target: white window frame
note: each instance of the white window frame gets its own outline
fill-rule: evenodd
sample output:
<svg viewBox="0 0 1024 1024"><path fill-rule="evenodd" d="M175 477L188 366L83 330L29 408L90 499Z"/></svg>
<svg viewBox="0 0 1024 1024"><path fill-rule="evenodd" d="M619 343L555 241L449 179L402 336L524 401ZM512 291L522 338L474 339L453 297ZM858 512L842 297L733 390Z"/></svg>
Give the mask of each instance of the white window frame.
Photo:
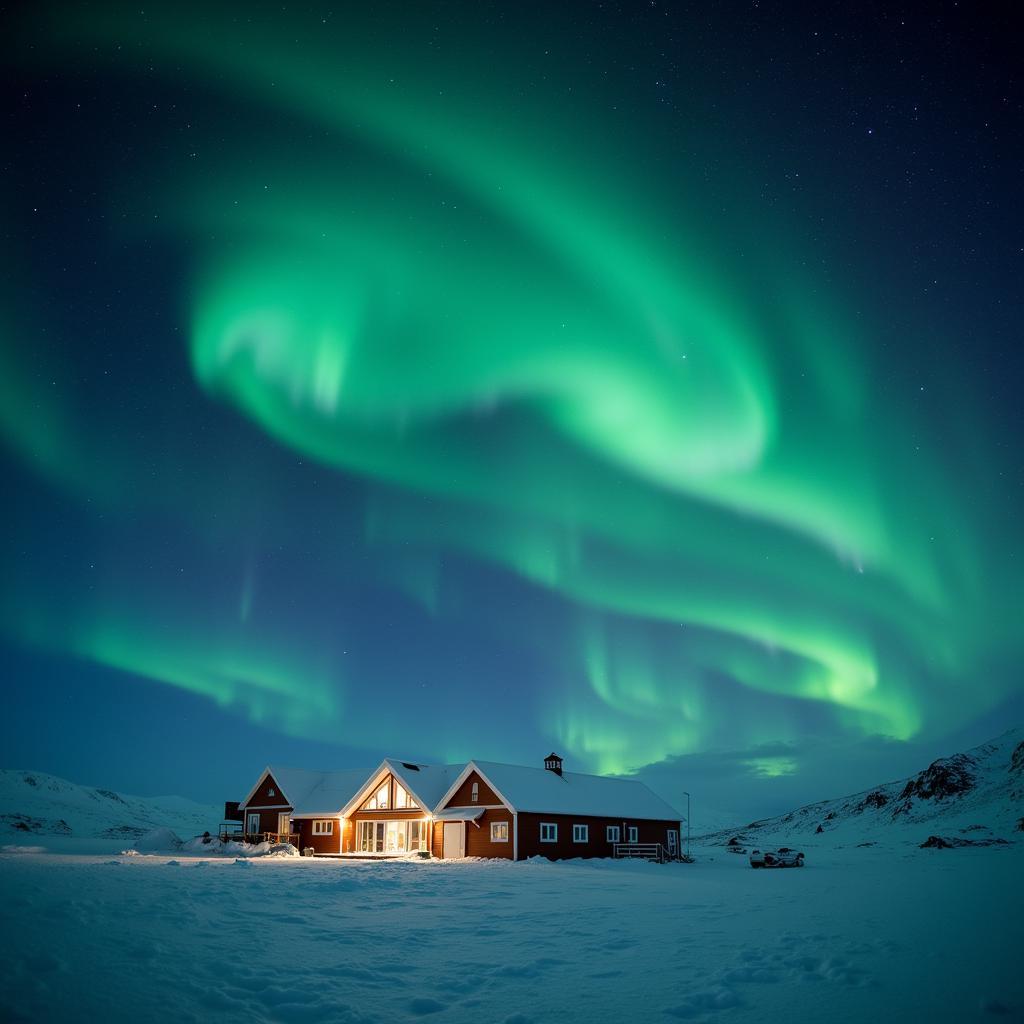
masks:
<svg viewBox="0 0 1024 1024"><path fill-rule="evenodd" d="M332 836L334 833L333 829L334 823L333 819L313 820L313 835L326 836Z"/></svg>
<svg viewBox="0 0 1024 1024"><path fill-rule="evenodd" d="M246 816L246 834L253 835L261 833L261 815L257 812L249 811ZM252 826L254 818L256 825L255 830Z"/></svg>
<svg viewBox="0 0 1024 1024"><path fill-rule="evenodd" d="M471 788L471 803L479 803L479 782L473 781Z"/></svg>
<svg viewBox="0 0 1024 1024"><path fill-rule="evenodd" d="M638 826L628 826L628 844L638 844Z"/></svg>
<svg viewBox="0 0 1024 1024"><path fill-rule="evenodd" d="M589 824L573 823L573 843L582 844L589 843Z"/></svg>
<svg viewBox="0 0 1024 1024"><path fill-rule="evenodd" d="M272 787L268 789L268 798L272 798L276 796L276 789Z"/></svg>
<svg viewBox="0 0 1024 1024"><path fill-rule="evenodd" d="M545 844L553 844L558 842L558 824L550 822L540 822L540 843ZM546 838L546 829L548 834Z"/></svg>
<svg viewBox="0 0 1024 1024"><path fill-rule="evenodd" d="M606 841L610 843L621 843L621 827L617 825L606 825Z"/></svg>
<svg viewBox="0 0 1024 1024"><path fill-rule="evenodd" d="M495 821L490 823L490 841L493 843L507 843L509 840L509 823L506 821ZM498 830L504 830L504 836L496 834Z"/></svg>

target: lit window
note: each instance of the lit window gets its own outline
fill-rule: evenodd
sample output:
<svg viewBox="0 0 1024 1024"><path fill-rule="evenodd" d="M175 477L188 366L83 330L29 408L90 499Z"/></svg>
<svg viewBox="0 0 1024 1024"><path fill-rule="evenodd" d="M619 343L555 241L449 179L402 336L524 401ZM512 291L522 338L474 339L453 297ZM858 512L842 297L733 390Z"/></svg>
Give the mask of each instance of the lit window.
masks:
<svg viewBox="0 0 1024 1024"><path fill-rule="evenodd" d="M630 844L634 844L638 842L638 826L628 826L628 841Z"/></svg>
<svg viewBox="0 0 1024 1024"><path fill-rule="evenodd" d="M479 796L479 782L473 782L471 789L471 801L475 803L478 802Z"/></svg>
<svg viewBox="0 0 1024 1024"><path fill-rule="evenodd" d="M619 826L606 826L606 840L611 843L620 843L621 831Z"/></svg>
<svg viewBox="0 0 1024 1024"><path fill-rule="evenodd" d="M395 786L395 808L408 808L416 806L409 793L405 790L403 786L396 781Z"/></svg>
<svg viewBox="0 0 1024 1024"><path fill-rule="evenodd" d="M314 820L313 825L313 835L333 835L333 820Z"/></svg>
<svg viewBox="0 0 1024 1024"><path fill-rule="evenodd" d="M491 823L490 828L490 834L491 842L508 842L508 822L500 822L496 821Z"/></svg>
<svg viewBox="0 0 1024 1024"><path fill-rule="evenodd" d="M573 824L573 843L589 843L589 826L586 824Z"/></svg>
<svg viewBox="0 0 1024 1024"><path fill-rule="evenodd" d="M358 821L357 826L357 847L362 852L383 852L385 848L385 821Z"/></svg>
<svg viewBox="0 0 1024 1024"><path fill-rule="evenodd" d="M550 823L540 822L540 843L553 843L557 842L558 830L558 825L555 823Z"/></svg>
<svg viewBox="0 0 1024 1024"><path fill-rule="evenodd" d="M428 835L426 822L411 821L408 825L408 848L413 851L425 851L427 848L427 843Z"/></svg>
<svg viewBox="0 0 1024 1024"><path fill-rule="evenodd" d="M388 793L389 785L386 780L363 805L363 809L369 810L380 809L387 809L389 805Z"/></svg>

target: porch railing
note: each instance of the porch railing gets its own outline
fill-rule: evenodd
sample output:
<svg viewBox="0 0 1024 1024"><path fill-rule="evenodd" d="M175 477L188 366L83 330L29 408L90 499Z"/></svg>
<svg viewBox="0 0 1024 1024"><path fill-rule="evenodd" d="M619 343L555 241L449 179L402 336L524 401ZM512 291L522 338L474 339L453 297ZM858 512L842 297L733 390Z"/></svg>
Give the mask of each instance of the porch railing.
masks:
<svg viewBox="0 0 1024 1024"><path fill-rule="evenodd" d="M263 842L268 842L273 844L288 843L298 848L301 838L298 833L257 832L253 833L245 831L240 828L236 831L222 828L218 837L224 842L231 841L255 844Z"/></svg>
<svg viewBox="0 0 1024 1024"><path fill-rule="evenodd" d="M614 843L613 848L613 858L637 858L656 861L658 863L664 863L677 858L677 855L670 855L667 849L660 843Z"/></svg>

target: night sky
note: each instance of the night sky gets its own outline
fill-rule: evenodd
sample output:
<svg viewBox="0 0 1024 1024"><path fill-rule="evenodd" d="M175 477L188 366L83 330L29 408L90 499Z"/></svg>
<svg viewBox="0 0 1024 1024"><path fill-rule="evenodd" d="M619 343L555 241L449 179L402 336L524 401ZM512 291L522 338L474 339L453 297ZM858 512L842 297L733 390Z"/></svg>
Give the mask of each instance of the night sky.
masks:
<svg viewBox="0 0 1024 1024"><path fill-rule="evenodd" d="M928 15L895 5L671 4L629 4L286 4L245 14L198 5L38 5L3 12L3 142L0 148L0 468L6 497L0 623L3 763L133 792L239 799L268 760L316 768L373 766L383 754L445 762L471 757L537 764L553 746L574 770L641 773L671 800L688 788L705 806L752 815L874 784L1024 719L1022 656L1022 90L1015 31L996 6L936 3Z"/></svg>

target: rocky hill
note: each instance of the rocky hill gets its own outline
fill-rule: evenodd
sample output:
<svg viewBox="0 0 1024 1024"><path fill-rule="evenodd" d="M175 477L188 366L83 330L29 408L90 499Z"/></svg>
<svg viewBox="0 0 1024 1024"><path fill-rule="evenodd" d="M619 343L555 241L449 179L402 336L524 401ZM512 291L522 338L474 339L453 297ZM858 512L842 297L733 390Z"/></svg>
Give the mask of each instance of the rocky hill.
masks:
<svg viewBox="0 0 1024 1024"><path fill-rule="evenodd" d="M164 825L183 836L195 835L217 827L223 808L205 806L177 797L143 798L123 795L110 790L88 788L45 773L0 768L0 841L22 842L49 837L64 837L132 840Z"/></svg>
<svg viewBox="0 0 1024 1024"><path fill-rule="evenodd" d="M874 845L892 840L916 845L949 846L987 845L1018 842L1024 843L1024 729L1018 727L979 747L938 760L910 778L882 784L861 793L807 805L783 815L716 832L700 837L705 844L743 846L817 842L834 845Z"/></svg>

